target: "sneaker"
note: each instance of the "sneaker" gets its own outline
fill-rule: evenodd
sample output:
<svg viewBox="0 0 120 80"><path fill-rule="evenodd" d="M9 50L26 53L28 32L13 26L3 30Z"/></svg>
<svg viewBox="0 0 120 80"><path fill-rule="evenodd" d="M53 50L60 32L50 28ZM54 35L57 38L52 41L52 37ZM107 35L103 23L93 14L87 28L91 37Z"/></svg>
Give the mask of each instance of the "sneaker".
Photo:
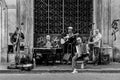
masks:
<svg viewBox="0 0 120 80"><path fill-rule="evenodd" d="M78 72L75 68L72 73L78 73Z"/></svg>

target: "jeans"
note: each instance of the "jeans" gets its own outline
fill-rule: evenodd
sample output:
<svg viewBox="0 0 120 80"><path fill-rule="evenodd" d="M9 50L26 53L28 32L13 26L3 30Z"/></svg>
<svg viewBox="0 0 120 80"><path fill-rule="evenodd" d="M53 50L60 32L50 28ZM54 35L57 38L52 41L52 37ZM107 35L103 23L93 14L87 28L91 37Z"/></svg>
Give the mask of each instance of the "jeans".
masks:
<svg viewBox="0 0 120 80"><path fill-rule="evenodd" d="M78 54L75 54L72 59L72 69L77 68L77 59L82 59L83 63L86 64L87 63L89 59L89 55L87 54L81 54L80 58L79 56L78 58Z"/></svg>
<svg viewBox="0 0 120 80"><path fill-rule="evenodd" d="M75 54L72 59L72 69L73 69L77 67L77 61L76 61L78 58L78 54Z"/></svg>

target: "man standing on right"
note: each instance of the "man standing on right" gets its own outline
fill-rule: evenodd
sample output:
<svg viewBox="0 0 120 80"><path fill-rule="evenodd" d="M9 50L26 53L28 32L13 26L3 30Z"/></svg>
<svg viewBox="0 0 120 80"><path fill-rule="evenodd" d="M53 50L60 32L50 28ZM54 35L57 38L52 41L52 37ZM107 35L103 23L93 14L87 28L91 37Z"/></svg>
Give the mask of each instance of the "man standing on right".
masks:
<svg viewBox="0 0 120 80"><path fill-rule="evenodd" d="M101 44L102 36L98 29L96 29L95 32L94 39L93 37L93 42L89 42L89 44L94 44L94 50L95 62L94 61L95 65L98 65L100 56L100 48Z"/></svg>

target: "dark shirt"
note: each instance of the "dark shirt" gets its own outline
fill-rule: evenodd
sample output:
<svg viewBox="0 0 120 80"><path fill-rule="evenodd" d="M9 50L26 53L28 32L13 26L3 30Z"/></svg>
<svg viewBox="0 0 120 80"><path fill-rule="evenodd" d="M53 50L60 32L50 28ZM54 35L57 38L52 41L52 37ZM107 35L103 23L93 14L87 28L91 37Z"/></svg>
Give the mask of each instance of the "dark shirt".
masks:
<svg viewBox="0 0 120 80"><path fill-rule="evenodd" d="M13 33L13 34L10 39L11 43L14 44L12 43L16 42L17 38L17 32ZM24 39L24 35L21 31L20 36L21 37L19 38Z"/></svg>
<svg viewBox="0 0 120 80"><path fill-rule="evenodd" d="M89 47L92 52L94 45L94 44L89 44ZM92 42L93 42L93 37L90 37L89 41Z"/></svg>

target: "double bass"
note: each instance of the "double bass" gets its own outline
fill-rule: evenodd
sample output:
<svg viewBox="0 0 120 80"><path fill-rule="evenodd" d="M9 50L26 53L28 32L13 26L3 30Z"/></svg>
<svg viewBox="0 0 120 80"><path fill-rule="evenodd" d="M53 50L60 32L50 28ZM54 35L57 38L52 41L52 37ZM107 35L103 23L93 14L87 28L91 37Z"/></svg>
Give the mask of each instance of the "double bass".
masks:
<svg viewBox="0 0 120 80"><path fill-rule="evenodd" d="M19 41L20 39L24 39L24 35L21 31L21 30L18 32L19 29L17 27L17 30L12 34L10 38L10 42L14 45L16 45Z"/></svg>
<svg viewBox="0 0 120 80"><path fill-rule="evenodd" d="M20 28L16 28L16 31L11 35L10 40L10 41L13 45L14 54L16 54L15 57L15 64L19 64L20 60L20 58L19 54L20 52L19 53L20 50L20 43L21 39L24 39L24 35L21 31L21 30L18 29Z"/></svg>

